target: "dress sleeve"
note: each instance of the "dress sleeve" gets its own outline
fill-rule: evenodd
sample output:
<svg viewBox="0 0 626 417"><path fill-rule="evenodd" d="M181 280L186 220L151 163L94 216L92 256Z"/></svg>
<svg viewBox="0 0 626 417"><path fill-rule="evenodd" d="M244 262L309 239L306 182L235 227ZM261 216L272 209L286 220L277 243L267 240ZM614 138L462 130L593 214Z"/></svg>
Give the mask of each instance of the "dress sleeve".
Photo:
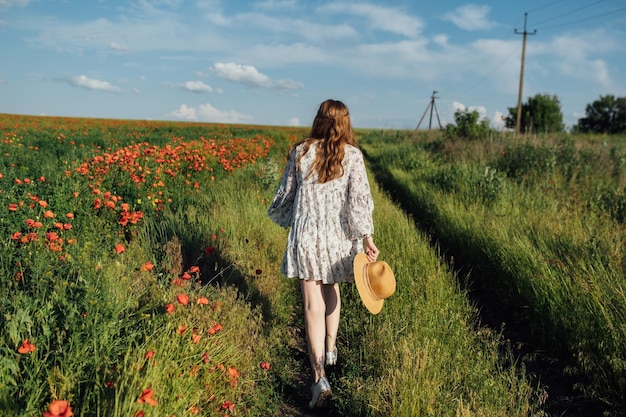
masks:
<svg viewBox="0 0 626 417"><path fill-rule="evenodd" d="M268 209L268 214L271 220L282 227L288 227L291 223L293 215L293 205L297 189L296 166L296 161L295 152L291 152L284 173L271 203Z"/></svg>
<svg viewBox="0 0 626 417"><path fill-rule="evenodd" d="M372 235L374 230L372 213L373 215L374 205L369 184L362 153L359 150L355 155L355 160L350 173L348 191L349 208L348 217L350 236L351 240L361 239L366 235Z"/></svg>

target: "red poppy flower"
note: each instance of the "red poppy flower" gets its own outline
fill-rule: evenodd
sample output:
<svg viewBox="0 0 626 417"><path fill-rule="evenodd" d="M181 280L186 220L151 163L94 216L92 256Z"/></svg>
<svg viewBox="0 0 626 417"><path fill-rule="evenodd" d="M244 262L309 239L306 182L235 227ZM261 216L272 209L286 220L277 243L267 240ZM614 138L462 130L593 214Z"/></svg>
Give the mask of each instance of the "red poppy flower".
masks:
<svg viewBox="0 0 626 417"><path fill-rule="evenodd" d="M187 280L189 280L193 277L187 272L185 272L184 274L183 272L182 279Z"/></svg>
<svg viewBox="0 0 626 417"><path fill-rule="evenodd" d="M234 411L234 407L235 405L229 401L224 401L221 406L222 410L228 410L228 411L232 412Z"/></svg>
<svg viewBox="0 0 626 417"><path fill-rule="evenodd" d="M140 267L141 271L149 271L153 270L154 266L155 265L151 262L146 262Z"/></svg>
<svg viewBox="0 0 626 417"><path fill-rule="evenodd" d="M200 270L199 266L192 266L189 271L191 273L196 273L200 272Z"/></svg>
<svg viewBox="0 0 626 417"><path fill-rule="evenodd" d="M46 210L44 213L44 218L50 219L55 217L55 214L50 210Z"/></svg>
<svg viewBox="0 0 626 417"><path fill-rule="evenodd" d="M66 212L66 217L69 219L74 219L74 213L70 212L68 212L67 214Z"/></svg>
<svg viewBox="0 0 626 417"><path fill-rule="evenodd" d="M36 350L36 345L31 343L30 343L29 339L26 339L22 341L21 345L18 349L18 353L23 354L27 354L32 352Z"/></svg>
<svg viewBox="0 0 626 417"><path fill-rule="evenodd" d="M137 401L139 403L145 403L150 405L155 406L159 403L157 401L154 397L154 392L152 388L148 388L143 390L141 395L140 396Z"/></svg>
<svg viewBox="0 0 626 417"><path fill-rule="evenodd" d="M145 417L145 412L143 410L139 410L132 416L135 417Z"/></svg>
<svg viewBox="0 0 626 417"><path fill-rule="evenodd" d="M21 232L14 232L12 236L11 237L12 240L16 240L20 239L21 235L22 235Z"/></svg>
<svg viewBox="0 0 626 417"><path fill-rule="evenodd" d="M43 200L39 200L38 202L41 207L44 208L48 207L48 203L47 202Z"/></svg>
<svg viewBox="0 0 626 417"><path fill-rule="evenodd" d="M177 295L177 300L180 304L185 305L187 305L189 301L189 297L185 294L183 293Z"/></svg>
<svg viewBox="0 0 626 417"><path fill-rule="evenodd" d="M155 352L154 350L150 350L144 354L144 357L149 360L153 358L155 356Z"/></svg>
<svg viewBox="0 0 626 417"><path fill-rule="evenodd" d="M217 323L208 330L208 332L211 336L212 335L218 332L218 331L222 330L223 326L221 325L223 324Z"/></svg>
<svg viewBox="0 0 626 417"><path fill-rule="evenodd" d="M214 246L210 246L206 248L205 247L204 253L205 251L205 254L209 255L215 252L216 248Z"/></svg>
<svg viewBox="0 0 626 417"><path fill-rule="evenodd" d="M270 363L267 361L261 361L260 364L261 369L265 370L269 370L270 368Z"/></svg>
<svg viewBox="0 0 626 417"><path fill-rule="evenodd" d="M197 304L206 305L210 304L209 303L209 300L205 297L199 297L196 301Z"/></svg>
<svg viewBox="0 0 626 417"><path fill-rule="evenodd" d="M168 315L173 313L175 309L175 305L172 303L170 303L165 305L165 309Z"/></svg>
<svg viewBox="0 0 626 417"><path fill-rule="evenodd" d="M48 412L44 410L43 417L71 417L74 415L72 409L67 401L63 400L54 400L49 406Z"/></svg>
<svg viewBox="0 0 626 417"><path fill-rule="evenodd" d="M176 332L180 335L183 335L186 331L187 330L187 326L183 325L181 325L177 328Z"/></svg>
<svg viewBox="0 0 626 417"><path fill-rule="evenodd" d="M11 211L17 211L18 207L19 206L15 203L10 203L8 206L8 210Z"/></svg>
<svg viewBox="0 0 626 417"><path fill-rule="evenodd" d="M118 254L124 253L126 249L122 243L118 243L115 247L115 252Z"/></svg>

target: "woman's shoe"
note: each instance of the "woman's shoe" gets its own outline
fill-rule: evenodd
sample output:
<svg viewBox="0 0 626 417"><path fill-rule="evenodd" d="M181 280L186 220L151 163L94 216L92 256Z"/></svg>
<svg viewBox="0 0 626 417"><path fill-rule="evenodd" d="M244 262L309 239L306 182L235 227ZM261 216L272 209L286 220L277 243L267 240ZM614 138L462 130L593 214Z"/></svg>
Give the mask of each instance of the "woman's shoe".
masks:
<svg viewBox="0 0 626 417"><path fill-rule="evenodd" d="M328 381L326 377L323 377L318 380L318 382L311 387L312 393L312 398L308 406L312 409L322 406L325 402L331 395L331 389Z"/></svg>
<svg viewBox="0 0 626 417"><path fill-rule="evenodd" d="M326 352L326 356L325 365L328 366L332 366L336 365L337 361L337 359L338 353L336 348L335 350Z"/></svg>

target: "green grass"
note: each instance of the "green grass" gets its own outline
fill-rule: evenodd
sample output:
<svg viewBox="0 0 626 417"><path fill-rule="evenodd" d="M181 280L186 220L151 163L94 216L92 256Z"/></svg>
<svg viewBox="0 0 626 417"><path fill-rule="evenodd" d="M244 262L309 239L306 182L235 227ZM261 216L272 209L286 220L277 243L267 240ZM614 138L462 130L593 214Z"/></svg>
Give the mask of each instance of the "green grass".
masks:
<svg viewBox="0 0 626 417"><path fill-rule="evenodd" d="M421 224L429 230L460 266L473 268L472 285L491 297L493 303L527 324L526 336L575 365L570 370L580 382L576 387L585 396L599 399L616 408L624 401L626 382L623 377L626 363L626 296L624 290L624 228L620 221L619 198L624 177L618 156L625 153L618 142L597 143L593 138L552 138L524 140L503 137L474 142L449 142L406 135L400 139L371 136L364 144L367 155L373 161L377 175ZM598 191L610 185L619 192L613 201L598 199Z"/></svg>
<svg viewBox="0 0 626 417"><path fill-rule="evenodd" d="M284 402L299 407L309 372L303 341L301 302L297 283L277 274L288 234L270 221L265 212L284 165L287 146L306 131L302 129L79 119L1 117L0 126L4 136L0 169L1 251L0 399L5 415L41 415L53 399L69 400L76 416L133 415L142 410L148 415L237 415L246 416L279 415ZM383 257L394 269L398 285L381 314L372 317L364 308L353 285L343 285L344 308L339 337L340 366L330 374L335 396L329 414L351 416L455 416L460 415L541 416L539 395L498 334L479 325L475 308L429 240L389 198L379 191L371 177L375 201L375 238ZM21 243L10 238L14 232L34 232L24 223L27 218L43 222L36 242ZM63 240L60 251L51 249L44 232L56 230ZM36 345L35 352L20 354L16 351L26 338ZM139 211L144 216L135 224L121 224L119 220ZM138 401L143 391L151 388L157 405ZM56 217L48 219L35 197L46 201ZM73 228L60 230L54 226L55 221L69 222ZM180 304L178 294L187 294L190 303ZM126 251L116 254L115 245L123 244ZM8 210L9 204L19 204L16 211ZM269 371L259 364L269 361ZM72 211L74 219L63 217Z"/></svg>

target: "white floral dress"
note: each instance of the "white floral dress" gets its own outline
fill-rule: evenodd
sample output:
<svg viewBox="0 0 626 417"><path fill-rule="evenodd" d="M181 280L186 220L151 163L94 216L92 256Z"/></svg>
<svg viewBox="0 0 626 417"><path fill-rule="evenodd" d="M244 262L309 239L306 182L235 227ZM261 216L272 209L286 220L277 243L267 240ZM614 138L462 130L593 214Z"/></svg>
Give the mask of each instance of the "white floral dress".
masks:
<svg viewBox="0 0 626 417"><path fill-rule="evenodd" d="M354 146L346 145L343 163L343 176L323 184L317 181L317 174L314 170L307 178L316 154L317 142L314 142L300 161L300 170L297 169L297 156L302 150L303 144L291 152L285 171L268 211L269 218L282 227L290 227L286 251L281 265L280 272L290 278L297 278L309 280L320 280L326 284L354 281L353 260L356 254L363 251L362 240L364 236L373 234L373 203L363 158L361 151Z"/></svg>

